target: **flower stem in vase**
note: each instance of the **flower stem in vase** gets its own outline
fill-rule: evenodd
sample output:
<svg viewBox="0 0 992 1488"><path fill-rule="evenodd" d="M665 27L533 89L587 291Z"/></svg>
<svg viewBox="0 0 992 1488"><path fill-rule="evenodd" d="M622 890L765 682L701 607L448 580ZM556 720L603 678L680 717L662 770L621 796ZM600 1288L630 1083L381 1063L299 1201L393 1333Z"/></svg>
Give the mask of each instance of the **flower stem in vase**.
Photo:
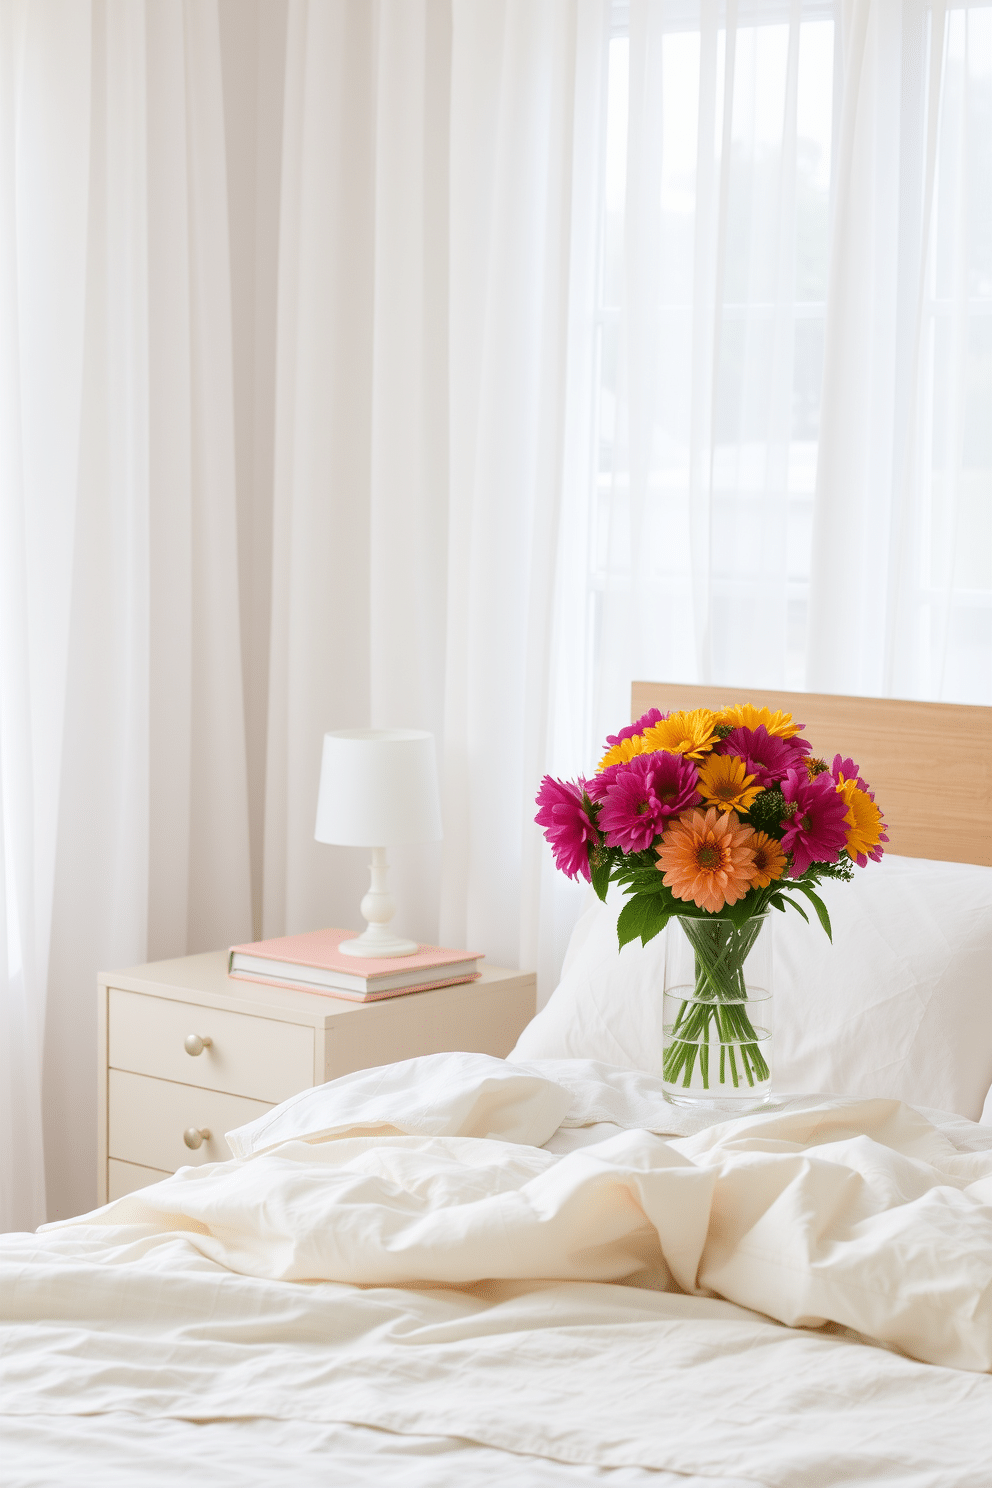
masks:
<svg viewBox="0 0 992 1488"><path fill-rule="evenodd" d="M702 918L679 917L673 922L674 960L683 965L666 979L665 1049L663 1059L663 1077L673 1099L726 1097L732 1101L765 1099L770 1088L769 1043L769 955L761 953L759 938L768 918L761 914L739 924L713 915ZM668 1005L674 1013L669 1023Z"/></svg>

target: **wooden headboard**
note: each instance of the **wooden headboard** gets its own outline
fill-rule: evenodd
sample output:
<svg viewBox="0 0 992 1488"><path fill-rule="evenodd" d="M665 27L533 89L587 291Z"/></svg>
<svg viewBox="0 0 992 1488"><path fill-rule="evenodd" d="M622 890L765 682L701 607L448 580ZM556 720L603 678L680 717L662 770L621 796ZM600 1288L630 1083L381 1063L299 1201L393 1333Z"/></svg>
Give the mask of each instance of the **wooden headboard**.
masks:
<svg viewBox="0 0 992 1488"><path fill-rule="evenodd" d="M771 692L635 681L632 686L632 721L655 706L663 712L701 707L718 708L734 701L786 711L806 725L805 734L815 754L830 760L838 752L855 760L875 794L888 826L888 851L905 856L992 865L992 707L801 693Z"/></svg>

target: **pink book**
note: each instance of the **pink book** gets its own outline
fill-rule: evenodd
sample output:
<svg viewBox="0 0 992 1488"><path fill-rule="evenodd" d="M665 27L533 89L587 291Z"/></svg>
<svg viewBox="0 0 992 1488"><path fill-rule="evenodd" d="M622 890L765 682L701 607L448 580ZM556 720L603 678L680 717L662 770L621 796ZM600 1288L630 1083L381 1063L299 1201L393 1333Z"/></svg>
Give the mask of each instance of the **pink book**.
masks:
<svg viewBox="0 0 992 1488"><path fill-rule="evenodd" d="M387 958L359 958L339 952L340 942L354 937L354 932L341 929L325 929L230 947L228 974L234 978L271 984L359 1001L373 1000L478 979L481 954L423 944L412 955Z"/></svg>

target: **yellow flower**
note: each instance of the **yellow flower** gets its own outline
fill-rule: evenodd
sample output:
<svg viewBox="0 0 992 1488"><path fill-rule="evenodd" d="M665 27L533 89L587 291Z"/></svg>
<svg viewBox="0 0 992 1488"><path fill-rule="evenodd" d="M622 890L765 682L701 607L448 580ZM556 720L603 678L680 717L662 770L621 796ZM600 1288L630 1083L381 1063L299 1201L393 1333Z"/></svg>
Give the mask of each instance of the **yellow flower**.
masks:
<svg viewBox="0 0 992 1488"><path fill-rule="evenodd" d="M790 738L800 731L803 725L794 723L790 714L778 711L773 714L767 707L757 708L750 704L727 705L715 715L714 724L719 726L744 727L754 730L763 724L769 734L785 738Z"/></svg>
<svg viewBox="0 0 992 1488"><path fill-rule="evenodd" d="M656 746L646 745L644 734L623 739L619 744L613 746L604 754L597 767L597 773L601 772L610 766L620 763L628 763L631 759L640 754L653 752Z"/></svg>
<svg viewBox="0 0 992 1488"><path fill-rule="evenodd" d="M737 756L711 754L699 768L699 778L698 787L707 803L714 805L722 812L734 810L745 813L761 790L761 786L752 784L755 778L754 774L746 774L745 761Z"/></svg>
<svg viewBox="0 0 992 1488"><path fill-rule="evenodd" d="M778 841L763 832L756 832L748 845L754 850L754 876L752 880L752 887L767 887L771 882L780 878L784 872L787 865L787 859Z"/></svg>
<svg viewBox="0 0 992 1488"><path fill-rule="evenodd" d="M674 712L648 729L643 736L646 751L663 750L698 760L708 754L717 740L714 730L715 716L710 709L701 708L696 710Z"/></svg>
<svg viewBox="0 0 992 1488"><path fill-rule="evenodd" d="M866 792L859 788L856 781L842 778L836 789L848 806L846 850L850 858L860 861L863 867L868 854L882 842L888 840L883 834L885 825L879 808Z"/></svg>

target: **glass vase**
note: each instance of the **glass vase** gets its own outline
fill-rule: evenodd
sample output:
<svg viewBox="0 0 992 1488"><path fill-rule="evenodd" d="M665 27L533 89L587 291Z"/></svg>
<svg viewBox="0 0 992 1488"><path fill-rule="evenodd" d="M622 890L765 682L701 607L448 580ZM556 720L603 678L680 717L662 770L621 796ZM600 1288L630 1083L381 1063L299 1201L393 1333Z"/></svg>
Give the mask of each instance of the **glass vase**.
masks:
<svg viewBox="0 0 992 1488"><path fill-rule="evenodd" d="M768 911L738 924L717 915L673 918L669 924L665 954L663 1078L666 1097L677 1104L698 1105L729 1111L745 1111L763 1104L771 1095L772 969L770 916Z"/></svg>

